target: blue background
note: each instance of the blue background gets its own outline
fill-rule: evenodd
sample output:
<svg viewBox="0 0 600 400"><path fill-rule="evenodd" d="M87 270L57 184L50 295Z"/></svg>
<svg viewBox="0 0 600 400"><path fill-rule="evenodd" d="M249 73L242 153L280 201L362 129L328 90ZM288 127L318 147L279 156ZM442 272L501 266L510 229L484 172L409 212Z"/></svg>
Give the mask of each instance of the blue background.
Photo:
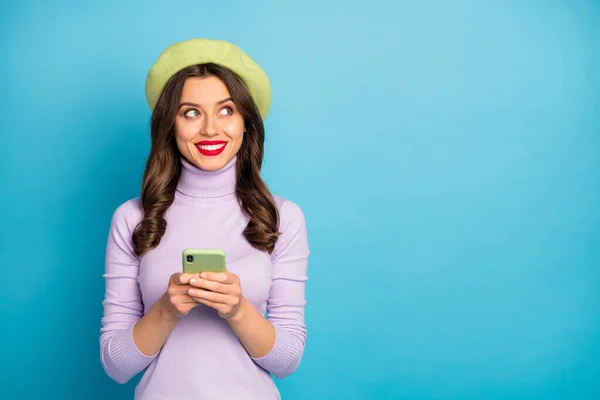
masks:
<svg viewBox="0 0 600 400"><path fill-rule="evenodd" d="M221 38L237 43L264 67L273 82L274 104L266 123L268 139L264 175L272 191L296 201L306 213L312 252L309 274L307 319L309 334L304 361L294 375L277 383L285 399L600 399L600 3L596 1L272 1L112 1L97 2L36 1L4 2L0 9L1 164L2 274L0 281L0 397L4 399L131 399L135 382L120 386L105 375L99 361L98 338L102 311L104 251L111 214L120 203L137 195L149 144L149 112L144 99L145 74L163 49L174 42L194 37Z"/></svg>

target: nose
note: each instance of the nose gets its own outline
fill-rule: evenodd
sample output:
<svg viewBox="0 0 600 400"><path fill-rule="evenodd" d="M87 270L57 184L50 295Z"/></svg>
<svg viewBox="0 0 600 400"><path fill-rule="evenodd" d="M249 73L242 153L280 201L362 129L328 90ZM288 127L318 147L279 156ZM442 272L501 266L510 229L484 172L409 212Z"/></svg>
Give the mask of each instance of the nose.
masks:
<svg viewBox="0 0 600 400"><path fill-rule="evenodd" d="M218 132L217 128L218 124L215 117L211 116L210 116L205 119L205 123L204 130L203 134L207 136L214 136L218 134Z"/></svg>

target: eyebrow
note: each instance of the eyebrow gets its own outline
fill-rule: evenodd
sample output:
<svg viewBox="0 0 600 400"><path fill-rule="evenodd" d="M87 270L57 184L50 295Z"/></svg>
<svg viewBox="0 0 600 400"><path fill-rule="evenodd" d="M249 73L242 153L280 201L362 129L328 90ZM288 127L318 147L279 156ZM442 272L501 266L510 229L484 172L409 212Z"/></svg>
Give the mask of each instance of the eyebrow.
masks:
<svg viewBox="0 0 600 400"><path fill-rule="evenodd" d="M184 102L180 104L179 107L180 108L183 106L190 106L200 108L202 107L198 104L190 102ZM227 98L216 102L216 105L220 105L232 100L231 96Z"/></svg>

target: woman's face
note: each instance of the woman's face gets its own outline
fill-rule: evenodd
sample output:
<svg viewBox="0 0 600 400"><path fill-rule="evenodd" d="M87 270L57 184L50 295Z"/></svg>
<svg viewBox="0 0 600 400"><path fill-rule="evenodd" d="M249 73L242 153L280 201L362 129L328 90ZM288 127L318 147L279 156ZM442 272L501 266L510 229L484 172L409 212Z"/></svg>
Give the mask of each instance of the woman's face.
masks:
<svg viewBox="0 0 600 400"><path fill-rule="evenodd" d="M188 78L184 85L175 121L175 136L177 145L181 153L189 161L204 170L217 170L223 168L238 152L242 143L244 131L244 119L231 99L230 94L225 84L217 77L211 76L204 78Z"/></svg>

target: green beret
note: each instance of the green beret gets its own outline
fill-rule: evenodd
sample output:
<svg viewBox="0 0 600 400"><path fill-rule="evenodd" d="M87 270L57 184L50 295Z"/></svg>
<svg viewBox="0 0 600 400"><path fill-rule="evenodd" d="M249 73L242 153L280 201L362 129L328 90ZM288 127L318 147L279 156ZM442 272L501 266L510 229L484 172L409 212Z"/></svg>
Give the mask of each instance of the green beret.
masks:
<svg viewBox="0 0 600 400"><path fill-rule="evenodd" d="M212 62L228 68L236 73L242 78L254 100L263 119L265 119L269 111L271 103L271 87L268 77L261 67L237 46L227 41L201 38L196 38L179 42L168 47L158 58L148 73L145 86L146 98L149 108L153 110L164 87L169 79L178 71L192 65Z"/></svg>

